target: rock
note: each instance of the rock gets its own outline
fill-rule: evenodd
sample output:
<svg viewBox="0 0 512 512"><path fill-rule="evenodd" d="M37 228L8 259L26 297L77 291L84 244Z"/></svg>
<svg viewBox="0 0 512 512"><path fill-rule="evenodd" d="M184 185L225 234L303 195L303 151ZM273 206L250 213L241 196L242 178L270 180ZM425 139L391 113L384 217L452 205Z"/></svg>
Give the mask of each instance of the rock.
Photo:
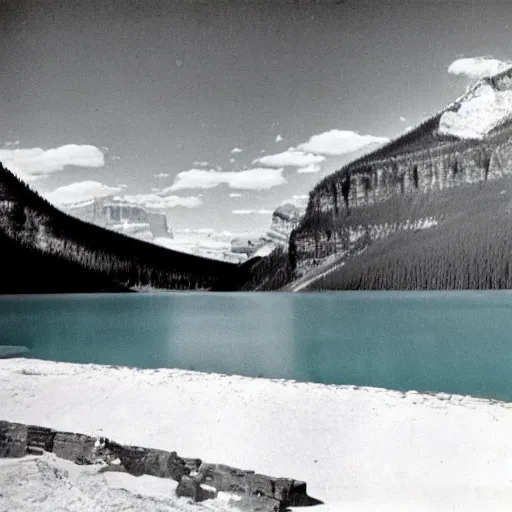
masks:
<svg viewBox="0 0 512 512"><path fill-rule="evenodd" d="M28 425L28 431L27 444L33 447L38 447L47 452L53 452L54 440L56 435L56 431L50 428Z"/></svg>
<svg viewBox="0 0 512 512"><path fill-rule="evenodd" d="M27 443L27 426L22 424L12 423L4 421L0 421L0 458L18 458L26 455Z"/></svg>
<svg viewBox="0 0 512 512"><path fill-rule="evenodd" d="M164 478L170 478L179 482L176 491L177 495L191 498L197 502L216 498L219 491L237 495L242 499L233 503L233 507L250 512L267 512L284 511L289 506L307 506L322 503L306 495L306 483L284 478L274 478L249 471L218 464L202 463L200 459L182 458L173 452L119 444L107 439L67 432L60 432L47 428L0 421L0 457L23 457L27 452L34 455L42 455L44 451L52 452L58 457L80 464L106 463L100 472L113 471L127 472L134 476L149 475Z"/></svg>
<svg viewBox="0 0 512 512"><path fill-rule="evenodd" d="M204 501L207 499L213 499L217 497L217 491L214 487L206 485L201 485L199 478L184 475L181 479L176 490L177 497L190 497L196 502Z"/></svg>
<svg viewBox="0 0 512 512"><path fill-rule="evenodd" d="M288 506L301 507L318 505L323 503L323 502L312 497L307 494L307 485L305 482L293 480L291 488L290 488L287 502Z"/></svg>
<svg viewBox="0 0 512 512"><path fill-rule="evenodd" d="M199 469L198 477L202 482L215 488L219 491L257 498L266 498L278 502L283 509L289 506L307 506L322 503L317 500L308 496L305 482L282 478L273 478L265 475L257 474L253 471L247 471L223 465L203 463ZM273 501L262 500L262 510L273 510Z"/></svg>
<svg viewBox="0 0 512 512"><path fill-rule="evenodd" d="M197 473L202 463L201 459L193 458L183 458L185 465L190 471L192 473Z"/></svg>
<svg viewBox="0 0 512 512"><path fill-rule="evenodd" d="M213 499L217 498L218 492L214 487L208 485L202 484L200 486L200 501L203 501L207 499Z"/></svg>
<svg viewBox="0 0 512 512"><path fill-rule="evenodd" d="M128 472L136 477L145 474L159 477L170 478L179 482L183 476L189 474L190 470L186 465L185 461L174 452L169 452L158 450L122 445L109 441L107 444L108 449L119 458L121 462Z"/></svg>
<svg viewBox="0 0 512 512"><path fill-rule="evenodd" d="M246 512L283 512L288 508L278 500L265 496L244 496L239 500L232 503L233 508Z"/></svg>
<svg viewBox="0 0 512 512"><path fill-rule="evenodd" d="M236 468L219 464L213 464L203 463L199 469L199 475L201 482L214 487L219 491L238 494L246 494L247 490L246 476L250 474L254 474L254 472L241 470Z"/></svg>
<svg viewBox="0 0 512 512"><path fill-rule="evenodd" d="M26 450L26 454L31 455L41 456L44 454L44 450L41 448L36 446L32 446L28 445Z"/></svg>
<svg viewBox="0 0 512 512"><path fill-rule="evenodd" d="M72 461L78 464L93 464L103 460L99 452L102 446L101 439L87 435L64 432L56 432L53 443L53 453L58 457Z"/></svg>

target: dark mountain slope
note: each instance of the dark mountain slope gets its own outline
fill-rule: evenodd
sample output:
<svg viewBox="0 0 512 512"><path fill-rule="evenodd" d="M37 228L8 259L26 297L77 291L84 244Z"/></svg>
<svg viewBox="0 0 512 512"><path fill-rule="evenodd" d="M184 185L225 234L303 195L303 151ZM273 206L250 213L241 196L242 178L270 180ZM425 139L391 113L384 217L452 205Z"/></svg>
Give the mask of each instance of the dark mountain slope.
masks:
<svg viewBox="0 0 512 512"><path fill-rule="evenodd" d="M399 231L368 244L365 250L356 256L348 257L343 266L311 283L305 290L425 290L448 289L512 289L512 178L504 178L500 180L444 191L423 206L431 212L436 210L440 212L438 224L431 228L414 231Z"/></svg>
<svg viewBox="0 0 512 512"><path fill-rule="evenodd" d="M30 294L53 293L72 293L131 292L128 288L118 285L95 271L89 270L76 263L70 262L57 255L47 254L35 248L23 247L8 237L0 234L0 294Z"/></svg>
<svg viewBox="0 0 512 512"><path fill-rule="evenodd" d="M44 260L53 269L58 269L58 262L65 261L97 275L100 283L112 282L116 286L133 288L144 287L167 290L183 290L208 289L227 290L232 289L232 281L238 275L236 265L177 252L100 228L67 215L50 204L0 164L0 233L5 247L11 252L15 246L24 254L26 264L34 254L34 268ZM21 276L24 271L22 264L10 268L12 272ZM6 253L6 260L15 265L15 258ZM28 281L22 291L32 291ZM52 270L54 276L59 277L59 272ZM57 258L50 263L49 256ZM5 243L6 238L11 241L10 245ZM34 290L44 291L34 285ZM82 291L82 286L78 286L76 291Z"/></svg>

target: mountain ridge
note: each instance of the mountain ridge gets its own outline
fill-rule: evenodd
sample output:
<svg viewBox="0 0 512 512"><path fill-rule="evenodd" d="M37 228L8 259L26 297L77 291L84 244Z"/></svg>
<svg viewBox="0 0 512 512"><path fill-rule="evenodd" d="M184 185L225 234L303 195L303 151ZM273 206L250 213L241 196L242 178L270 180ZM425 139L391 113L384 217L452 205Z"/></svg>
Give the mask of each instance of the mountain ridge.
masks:
<svg viewBox="0 0 512 512"><path fill-rule="evenodd" d="M31 284L34 274L29 277L24 267L11 255L17 251L24 256L24 264L46 262L46 268L51 268L55 280L62 279L57 270L62 263L68 265L70 282L65 291L126 291L144 288L167 290L233 290L232 279L238 279L237 268L234 264L178 252L117 233L70 216L56 208L7 169L0 163L0 235L10 249L1 253L2 267L10 272L13 278L8 288L10 293L16 293L16 282L24 293L45 293L63 289L59 282L51 286L49 282L40 281L39 285ZM85 286L84 274L99 281L97 287ZM72 279L83 274L79 286L73 287ZM0 283L0 291L5 284Z"/></svg>
<svg viewBox="0 0 512 512"><path fill-rule="evenodd" d="M458 221L461 231L483 240L480 231L496 233L496 245L508 250L501 237L508 236L508 223L503 222L510 210L512 162L512 101L512 67L495 75L480 79L461 96L414 128L372 151L348 163L319 182L310 193L305 216L291 235L288 256L283 255L275 264L292 279L279 289L294 290L293 282L306 282L327 266L327 271L316 284L300 289L448 289L462 287L512 287L512 281L495 276L493 283L486 283L480 267L471 270L478 273L470 280L459 279L450 285L438 276L433 280L412 285L400 273L407 267L405 254L413 252L414 240L419 241L419 233L435 247L442 237L447 247L450 238L444 235L449 231L455 238L454 223ZM447 132L451 116L463 112L456 128L464 127L468 133L478 133L474 126L484 117L487 131L480 136L460 137ZM451 266L457 266L457 259L473 258L481 248L477 239L473 248L466 245L447 260ZM372 246L372 258L364 257L370 270L353 266L365 250ZM474 201L489 217L485 221L478 217L479 213L475 208L465 207L464 201ZM394 264L388 261L390 243L394 244ZM378 263L379 254L386 260L387 270ZM389 272L397 274L395 280L381 277ZM431 264L436 254L431 254L422 264ZM328 279L328 274L343 275L343 279ZM443 247L438 246L438 254L444 253ZM489 211L497 218L492 223ZM399 244L392 241L398 237L402 240ZM355 276L349 277L349 271L355 272ZM414 254L418 261L423 257ZM377 277L372 281L372 271Z"/></svg>

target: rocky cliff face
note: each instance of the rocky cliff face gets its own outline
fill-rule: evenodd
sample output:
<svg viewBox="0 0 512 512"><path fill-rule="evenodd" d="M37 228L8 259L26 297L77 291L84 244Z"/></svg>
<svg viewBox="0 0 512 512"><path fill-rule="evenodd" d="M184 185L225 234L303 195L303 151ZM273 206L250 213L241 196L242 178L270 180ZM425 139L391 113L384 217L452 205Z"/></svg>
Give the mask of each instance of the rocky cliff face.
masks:
<svg viewBox="0 0 512 512"><path fill-rule="evenodd" d="M144 240L152 240L157 237L165 237L172 238L172 234L167 223L167 218L165 214L148 210L140 206L122 202L111 197L99 198L77 204L67 205L62 208L65 212L77 218L114 231L119 232Z"/></svg>
<svg viewBox="0 0 512 512"><path fill-rule="evenodd" d="M512 71L508 71L480 81L461 98L419 126L374 152L349 164L320 182L311 193L306 215L291 237L290 254L299 275L331 256L347 253L365 237L367 244L397 231L423 229L435 226L440 219L435 210L424 207L428 201L438 196L440 192L455 187L463 187L501 178L512 172Z"/></svg>
<svg viewBox="0 0 512 512"><path fill-rule="evenodd" d="M290 234L299 224L300 220L304 214L304 209L299 208L297 205L290 203L284 203L275 210L273 214L270 228L265 237L278 244L288 245Z"/></svg>

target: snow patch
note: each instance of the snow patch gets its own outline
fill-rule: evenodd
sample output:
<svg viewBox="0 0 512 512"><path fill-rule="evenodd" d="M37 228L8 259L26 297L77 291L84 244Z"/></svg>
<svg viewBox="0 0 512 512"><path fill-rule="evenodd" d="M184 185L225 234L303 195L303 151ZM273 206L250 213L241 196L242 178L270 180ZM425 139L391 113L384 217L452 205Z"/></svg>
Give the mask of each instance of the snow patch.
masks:
<svg viewBox="0 0 512 512"><path fill-rule="evenodd" d="M325 505L316 507L314 512L341 511L397 511L444 512L509 511L512 500L511 464L512 454L512 404L457 395L409 393L366 387L325 385L282 380L257 379L168 369L146 370L132 368L74 364L35 360L10 359L0 361L0 393L1 417L9 420L92 434L101 430L103 435L122 443L177 451L180 455L252 470L269 475L307 481L309 495L325 501ZM130 486L137 484L154 493L159 491L149 479L109 477L112 485ZM105 505L114 498L98 487L88 496L101 497ZM10 488L25 497L31 488L17 485ZM201 506L220 506L223 500L205 501ZM97 480L87 479L83 485L92 490ZM69 488L59 494L49 493L56 498L69 496ZM29 375L21 373L28 368L41 375ZM175 510L186 504L187 500L177 500ZM5 489L5 480L0 480L0 488Z"/></svg>
<svg viewBox="0 0 512 512"><path fill-rule="evenodd" d="M475 87L461 103L457 111L447 111L441 117L439 125L439 133L446 135L451 135L466 139L481 139L492 129L512 115L512 91L508 90L500 91L495 90L488 82L483 82Z"/></svg>

